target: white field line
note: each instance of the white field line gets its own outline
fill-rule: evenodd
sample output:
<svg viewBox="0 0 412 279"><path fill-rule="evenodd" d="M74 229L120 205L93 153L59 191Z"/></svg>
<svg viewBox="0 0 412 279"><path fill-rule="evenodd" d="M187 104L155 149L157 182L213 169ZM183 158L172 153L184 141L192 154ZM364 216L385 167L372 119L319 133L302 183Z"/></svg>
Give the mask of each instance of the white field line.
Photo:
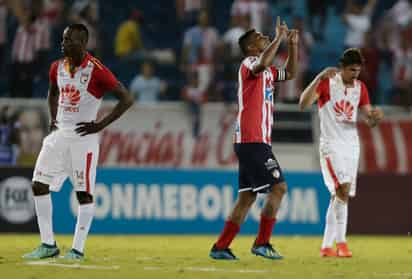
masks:
<svg viewBox="0 0 412 279"><path fill-rule="evenodd" d="M174 270L178 271L182 271L180 270L186 271L207 272L219 272L238 273L269 273L274 271L268 270L247 269L226 269L211 267L181 267ZM147 266L143 268L144 270L153 271L169 271L167 270L169 269L156 266Z"/></svg>
<svg viewBox="0 0 412 279"><path fill-rule="evenodd" d="M90 265L78 264L80 263L66 264L59 263L52 261L30 261L25 263L26 265L39 266L51 266L64 268L81 269L87 269L106 270L116 270L121 268L118 266L104 266Z"/></svg>
<svg viewBox="0 0 412 279"><path fill-rule="evenodd" d="M412 277L412 272L375 272L374 271L373 276L378 277L406 277L408 278Z"/></svg>

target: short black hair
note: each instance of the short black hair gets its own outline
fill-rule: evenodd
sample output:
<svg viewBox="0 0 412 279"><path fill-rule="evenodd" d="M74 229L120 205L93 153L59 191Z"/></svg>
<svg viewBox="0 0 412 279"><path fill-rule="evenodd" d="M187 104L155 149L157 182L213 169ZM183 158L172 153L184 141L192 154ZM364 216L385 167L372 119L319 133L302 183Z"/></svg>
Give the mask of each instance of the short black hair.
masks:
<svg viewBox="0 0 412 279"><path fill-rule="evenodd" d="M248 50L247 47L249 46L250 42L251 35L257 31L255 29L251 29L247 31L238 39L238 43L241 50L244 55L246 55Z"/></svg>
<svg viewBox="0 0 412 279"><path fill-rule="evenodd" d="M78 31L81 35L83 40L87 43L88 41L89 36L89 32L87 28L84 24L76 23L68 26L68 28L74 30Z"/></svg>
<svg viewBox="0 0 412 279"><path fill-rule="evenodd" d="M356 64L361 65L365 64L364 63L364 59L362 55L360 50L356 48L348 48L350 49L346 49L339 60L339 61L343 67Z"/></svg>

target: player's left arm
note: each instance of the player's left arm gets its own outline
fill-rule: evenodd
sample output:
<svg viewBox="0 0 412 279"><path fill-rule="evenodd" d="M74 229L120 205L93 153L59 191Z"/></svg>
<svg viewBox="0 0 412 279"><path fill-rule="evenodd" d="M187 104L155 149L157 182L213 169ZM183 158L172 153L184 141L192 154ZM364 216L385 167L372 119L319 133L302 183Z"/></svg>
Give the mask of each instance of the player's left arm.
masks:
<svg viewBox="0 0 412 279"><path fill-rule="evenodd" d="M118 102L114 108L111 113L110 113L100 121L99 122L100 127L101 125L101 130L103 129L116 120L127 110L133 105L134 101L134 99L131 93L124 87L122 83L119 82L117 86L112 91L112 92L118 100Z"/></svg>
<svg viewBox="0 0 412 279"><path fill-rule="evenodd" d="M118 100L118 102L112 111L102 119L98 122L81 122L77 124L76 132L81 136L84 136L88 134L98 133L110 124L119 118L128 109L133 105L134 101L133 97L128 90L124 87L122 83L118 82L118 85L111 91L115 96Z"/></svg>
<svg viewBox="0 0 412 279"><path fill-rule="evenodd" d="M77 123L77 127L75 130L80 136L84 136L88 134L98 133L114 121L118 119L123 113L133 105L134 99L131 93L126 89L122 83L118 81L112 73L108 69L101 65L97 62L96 62L101 70L97 70L95 74L96 80L96 84L97 90L101 93L101 97L105 92L112 92L118 100L118 102L111 112L98 122L93 121L91 122L83 122Z"/></svg>
<svg viewBox="0 0 412 279"><path fill-rule="evenodd" d="M383 111L378 107L372 107L370 103L368 90L364 83L362 81L361 86L361 95L359 104L359 108L361 113L364 117L365 121L369 127L374 127L383 119L384 115Z"/></svg>
<svg viewBox="0 0 412 279"><path fill-rule="evenodd" d="M299 35L298 30L294 29L293 29L289 31L288 36L288 57L285 63L286 75L286 79L289 80L295 78L296 75L298 70L298 45Z"/></svg>

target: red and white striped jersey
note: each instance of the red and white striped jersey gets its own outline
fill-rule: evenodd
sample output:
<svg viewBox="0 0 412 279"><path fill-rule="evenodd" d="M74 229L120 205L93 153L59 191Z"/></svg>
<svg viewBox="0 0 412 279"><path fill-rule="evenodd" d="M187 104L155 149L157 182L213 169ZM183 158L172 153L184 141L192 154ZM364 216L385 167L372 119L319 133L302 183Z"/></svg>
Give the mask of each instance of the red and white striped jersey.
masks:
<svg viewBox="0 0 412 279"><path fill-rule="evenodd" d="M367 88L363 82L359 80L356 80L352 88L345 87L340 72L332 78L322 80L317 87L317 93L319 94L318 105L320 124L320 143L339 143L355 145L359 145L359 140L356 123L357 121L359 108L364 105L370 104Z"/></svg>
<svg viewBox="0 0 412 279"><path fill-rule="evenodd" d="M82 63L74 73L70 73L67 59L58 60L52 63L49 74L50 83L57 84L59 91L58 110L56 118L58 129L63 131L67 136L78 136L75 132L76 124L80 122L86 122L95 121L101 102L103 96L105 92L113 90L118 84L117 80L110 70L105 67L101 62L89 54L87 54Z"/></svg>
<svg viewBox="0 0 412 279"><path fill-rule="evenodd" d="M239 81L238 94L238 113L234 138L234 143L265 143L271 146L271 135L273 122L274 100L274 92L275 86L274 82L281 81L286 79L286 71L283 69L278 69L274 66L268 67L263 71L257 75L252 74L252 70L259 58L255 56L251 56L244 59L240 67L238 77Z"/></svg>
<svg viewBox="0 0 412 279"><path fill-rule="evenodd" d="M20 25L17 30L15 36L13 43L12 50L12 61L20 63L29 63L33 62L36 56L36 52L42 50L46 50L50 49L50 27L46 19L39 18L33 22L30 26L26 26Z"/></svg>
<svg viewBox="0 0 412 279"><path fill-rule="evenodd" d="M5 4L5 0L0 0L0 46L4 46L7 41L7 15L8 13L7 8Z"/></svg>

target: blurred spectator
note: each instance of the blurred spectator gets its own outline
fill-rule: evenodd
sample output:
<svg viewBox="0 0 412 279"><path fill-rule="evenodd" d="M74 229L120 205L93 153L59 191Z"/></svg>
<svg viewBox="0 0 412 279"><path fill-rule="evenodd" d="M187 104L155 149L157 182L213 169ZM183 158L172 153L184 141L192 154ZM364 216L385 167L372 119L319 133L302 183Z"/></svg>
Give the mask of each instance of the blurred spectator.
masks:
<svg viewBox="0 0 412 279"><path fill-rule="evenodd" d="M193 137L197 138L200 134L201 128L201 116L202 112L201 110L202 104L207 101L207 96L206 92L199 87L199 81L198 72L193 71L188 74L188 83L182 90L182 99L185 100L188 106L192 124L192 133Z"/></svg>
<svg viewBox="0 0 412 279"><path fill-rule="evenodd" d="M303 90L304 86L309 75L309 68L310 50L314 43L314 39L310 31L305 30L303 17L295 16L293 20L293 28L298 30L300 37L299 41L298 50L299 64L298 71L295 78L278 84L279 90L278 100L283 103L297 103L299 99L300 94ZM279 51L279 55L276 59L277 63L276 64L280 66L285 64L288 57L288 52L285 46L283 44Z"/></svg>
<svg viewBox="0 0 412 279"><path fill-rule="evenodd" d="M176 0L176 9L177 19L181 22L186 26L188 26L193 25L198 17L198 15L200 11L208 8L207 3L208 5L208 0Z"/></svg>
<svg viewBox="0 0 412 279"><path fill-rule="evenodd" d="M42 17L46 18L51 26L54 26L60 23L63 19L63 15L62 15L64 7L64 0L43 0L44 4L44 8L42 13Z"/></svg>
<svg viewBox="0 0 412 279"><path fill-rule="evenodd" d="M403 106L408 109L411 109L412 103L412 41L407 32L401 34L401 43L400 47L394 50L394 70L393 74L394 78L394 91L395 103Z"/></svg>
<svg viewBox="0 0 412 279"><path fill-rule="evenodd" d="M43 7L42 0L32 0L22 5L20 10L14 10L15 14L18 18L19 22L19 26L15 35L12 48L12 63L10 71L10 91L12 97L32 97L33 93L33 82L35 78L47 77L47 63L48 53L50 49L50 29L48 23L44 18L40 17Z"/></svg>
<svg viewBox="0 0 412 279"><path fill-rule="evenodd" d="M368 89L369 93L370 100L372 104L376 104L380 98L379 97L378 78L379 70L381 62L381 52L376 43L377 39L371 31L365 33L364 43L361 49L361 52L365 60L365 64L361 72L360 77L361 80L364 81Z"/></svg>
<svg viewBox="0 0 412 279"><path fill-rule="evenodd" d="M99 20L98 11L98 4L97 0L76 0L73 4L71 9L70 18L71 22L84 24L87 28L89 33L88 43L86 49L94 56L98 56L98 45L99 47L98 38L99 38L98 33L98 18Z"/></svg>
<svg viewBox="0 0 412 279"><path fill-rule="evenodd" d="M21 166L34 166L42 145L43 138L47 135L47 123L46 117L43 111L39 109L29 108L31 109L24 108L19 112L16 124L18 131L18 149L17 164Z"/></svg>
<svg viewBox="0 0 412 279"><path fill-rule="evenodd" d="M5 0L0 0L0 74L2 74L4 70L5 54L5 49L7 41L7 16L8 12Z"/></svg>
<svg viewBox="0 0 412 279"><path fill-rule="evenodd" d="M223 36L223 42L225 46L225 54L233 58L238 59L242 56L238 41L239 37L245 33L250 27L250 16L234 15L231 18L231 27Z"/></svg>
<svg viewBox="0 0 412 279"><path fill-rule="evenodd" d="M328 1L326 0L306 0L306 4L308 11L308 15L307 17L310 30L313 34L314 35L316 40L323 40L323 38L325 30L325 25L327 18ZM318 21L319 25L315 25L316 21Z"/></svg>
<svg viewBox="0 0 412 279"><path fill-rule="evenodd" d="M154 103L159 101L161 96L165 93L167 86L165 82L160 80L158 77L154 76L154 67L152 63L147 61L142 64L141 69L141 74L137 75L132 81L129 88L130 92L134 94L139 103Z"/></svg>
<svg viewBox="0 0 412 279"><path fill-rule="evenodd" d="M398 0L394 5L388 12L390 16L399 26L404 27L410 25L412 22L412 0Z"/></svg>
<svg viewBox="0 0 412 279"><path fill-rule="evenodd" d="M217 51L219 44L218 34L216 28L209 26L209 20L207 10L202 10L199 15L198 24L185 32L184 37L182 59L182 70L188 75L191 71L195 70L199 71L198 76L201 88L204 89L209 88L212 82L214 68L217 58Z"/></svg>
<svg viewBox="0 0 412 279"><path fill-rule="evenodd" d="M250 27L250 17L241 15L232 15L231 20L231 28L223 35L222 46L219 55L222 59L218 59L223 62L223 72L222 79L223 100L228 103L236 101L237 95L237 87L238 71L242 58L242 54L238 42L239 37L245 33Z"/></svg>
<svg viewBox="0 0 412 279"><path fill-rule="evenodd" d="M217 29L209 25L209 18L208 14L206 10L202 10L199 15L197 25L188 29L184 34L183 49L183 53L182 57L184 66L195 64L201 60L205 60L212 63L216 60L216 48L218 45L218 34Z"/></svg>
<svg viewBox="0 0 412 279"><path fill-rule="evenodd" d="M17 151L16 147L17 139L17 135L14 122L12 109L8 106L3 106L5 107L0 108L0 165L15 165L16 163Z"/></svg>
<svg viewBox="0 0 412 279"><path fill-rule="evenodd" d="M269 12L269 6L267 0L235 0L232 5L231 10L231 15L241 15L246 16L246 15L250 16L251 23L251 27L255 29L259 32L267 33L265 31L272 31L272 22Z"/></svg>
<svg viewBox="0 0 412 279"><path fill-rule="evenodd" d="M133 9L128 19L121 23L117 30L115 40L115 55L119 58L130 60L134 60L143 58L144 46L141 34L140 27L143 17L142 13L138 9Z"/></svg>
<svg viewBox="0 0 412 279"><path fill-rule="evenodd" d="M376 0L368 0L367 4L363 5L354 0L348 0L346 9L343 15L343 20L347 27L346 36L344 40L345 48L352 48L350 47L358 48L362 47L365 34L371 27L371 21L373 10L376 4Z"/></svg>

